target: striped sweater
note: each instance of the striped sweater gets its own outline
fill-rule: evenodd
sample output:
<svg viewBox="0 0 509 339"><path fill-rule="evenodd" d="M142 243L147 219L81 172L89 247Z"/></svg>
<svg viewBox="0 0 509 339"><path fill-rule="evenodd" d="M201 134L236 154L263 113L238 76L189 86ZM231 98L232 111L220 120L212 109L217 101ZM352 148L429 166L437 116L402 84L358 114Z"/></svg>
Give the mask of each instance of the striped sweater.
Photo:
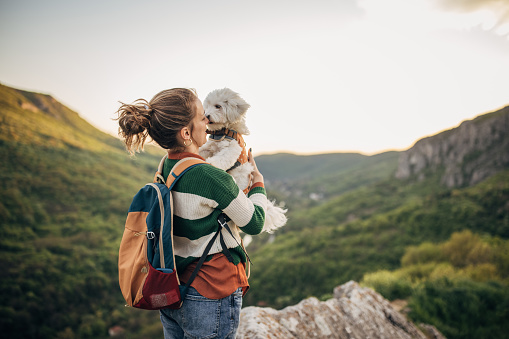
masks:
<svg viewBox="0 0 509 339"><path fill-rule="evenodd" d="M207 244L218 229L217 216L223 212L231 219L229 226L240 244L239 228L245 233L253 235L260 233L263 227L267 202L266 194L263 185L253 185L247 196L239 189L234 180L228 173L211 165L206 164L192 168L182 176L172 189L174 202L174 246L177 271L184 272L187 266L201 257ZM237 243L224 228L222 231L225 242L233 257L235 265L246 260L245 254ZM179 159L172 159L172 155L164 162L163 175L165 179ZM207 260L211 259L213 254L223 252L218 236L210 251ZM184 156L191 156L189 152Z"/></svg>

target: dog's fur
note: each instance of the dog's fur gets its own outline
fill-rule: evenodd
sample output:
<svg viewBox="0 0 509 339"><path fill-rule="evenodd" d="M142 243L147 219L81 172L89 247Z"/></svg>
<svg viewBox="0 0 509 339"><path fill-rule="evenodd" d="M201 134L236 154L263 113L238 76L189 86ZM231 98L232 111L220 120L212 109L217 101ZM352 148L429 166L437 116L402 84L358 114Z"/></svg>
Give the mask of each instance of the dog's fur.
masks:
<svg viewBox="0 0 509 339"><path fill-rule="evenodd" d="M218 131L224 128L235 131L242 135L247 135L250 133L247 127L245 117L250 105L235 92L227 88L215 90L209 93L203 103L205 114L210 122L207 128L211 131ZM253 166L248 162L231 169L235 164L241 154L243 147L235 140L225 138L222 140L215 140L209 139L206 144L200 148L199 153L211 164L226 171L233 176L237 184L241 190L245 190L250 184L250 175L253 170ZM263 230L271 234L276 229L286 224L287 219L285 215L286 211L280 207L274 205L274 202L268 201L266 218Z"/></svg>

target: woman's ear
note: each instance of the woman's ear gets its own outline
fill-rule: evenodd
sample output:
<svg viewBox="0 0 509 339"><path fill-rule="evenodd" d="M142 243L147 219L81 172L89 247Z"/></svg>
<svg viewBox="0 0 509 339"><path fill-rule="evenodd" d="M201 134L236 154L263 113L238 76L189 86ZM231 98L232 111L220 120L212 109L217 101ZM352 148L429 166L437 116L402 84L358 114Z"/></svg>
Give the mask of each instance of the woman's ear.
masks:
<svg viewBox="0 0 509 339"><path fill-rule="evenodd" d="M189 128L187 127L185 127L180 130L180 136L181 136L183 140L187 140L191 138L191 132Z"/></svg>

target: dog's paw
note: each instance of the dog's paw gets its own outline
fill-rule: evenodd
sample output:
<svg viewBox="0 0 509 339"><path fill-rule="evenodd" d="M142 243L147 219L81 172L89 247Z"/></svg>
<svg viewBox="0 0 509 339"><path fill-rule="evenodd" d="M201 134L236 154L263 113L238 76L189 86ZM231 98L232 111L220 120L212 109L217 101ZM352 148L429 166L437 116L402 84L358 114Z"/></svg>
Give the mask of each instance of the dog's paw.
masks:
<svg viewBox="0 0 509 339"><path fill-rule="evenodd" d="M227 170L233 166L235 162L227 161L228 160L217 156L211 156L213 157L206 158L206 161L215 167L226 171Z"/></svg>
<svg viewBox="0 0 509 339"><path fill-rule="evenodd" d="M206 158L206 161L210 163L214 166L224 170L227 170L233 167L242 151L241 146L235 141L226 140L222 140L213 144L214 151L212 156Z"/></svg>
<svg viewBox="0 0 509 339"><path fill-rule="evenodd" d="M233 176L238 186L242 191L248 187L250 183L250 175L253 171L253 165L250 163L245 163L227 172Z"/></svg>

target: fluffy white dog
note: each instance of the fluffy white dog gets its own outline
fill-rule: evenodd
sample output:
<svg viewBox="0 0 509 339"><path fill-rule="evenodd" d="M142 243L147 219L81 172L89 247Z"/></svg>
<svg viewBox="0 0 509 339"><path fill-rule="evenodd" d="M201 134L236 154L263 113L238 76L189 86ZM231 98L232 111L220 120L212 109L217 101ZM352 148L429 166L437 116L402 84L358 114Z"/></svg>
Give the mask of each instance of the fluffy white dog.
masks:
<svg viewBox="0 0 509 339"><path fill-rule="evenodd" d="M253 171L253 167L247 160L247 153L245 149L245 143L242 136L250 133L246 125L246 113L250 105L235 92L227 88L215 90L209 93L203 103L205 114L209 120L208 131L210 135L207 143L200 148L199 153L203 157L211 164L226 171L233 176L239 188L245 192L249 189L250 181L250 175ZM266 218L263 231L271 233L278 228L283 226L287 223L286 211L280 207L275 206L274 202L269 201L267 208Z"/></svg>

